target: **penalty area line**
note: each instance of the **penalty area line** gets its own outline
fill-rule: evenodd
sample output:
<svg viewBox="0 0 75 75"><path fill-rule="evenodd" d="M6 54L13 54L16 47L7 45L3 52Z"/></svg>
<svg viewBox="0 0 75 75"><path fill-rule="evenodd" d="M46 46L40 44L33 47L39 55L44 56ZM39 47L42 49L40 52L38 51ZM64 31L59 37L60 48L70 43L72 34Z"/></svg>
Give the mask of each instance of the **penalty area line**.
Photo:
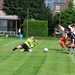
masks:
<svg viewBox="0 0 75 75"><path fill-rule="evenodd" d="M74 55L70 55L72 62L75 63L75 60Z"/></svg>
<svg viewBox="0 0 75 75"><path fill-rule="evenodd" d="M5 46L7 46L16 42L20 41L22 40L18 40L16 41L15 41L8 43L4 45L3 44L3 48Z"/></svg>

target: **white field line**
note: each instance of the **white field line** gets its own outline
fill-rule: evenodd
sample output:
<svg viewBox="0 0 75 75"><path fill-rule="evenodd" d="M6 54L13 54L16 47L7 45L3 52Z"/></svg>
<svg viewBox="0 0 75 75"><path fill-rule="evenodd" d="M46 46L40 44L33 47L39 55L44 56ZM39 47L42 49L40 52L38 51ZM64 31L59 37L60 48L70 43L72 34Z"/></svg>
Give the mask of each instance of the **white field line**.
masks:
<svg viewBox="0 0 75 75"><path fill-rule="evenodd" d="M70 55L72 62L75 63L75 60L74 55Z"/></svg>
<svg viewBox="0 0 75 75"><path fill-rule="evenodd" d="M18 40L16 41L15 41L8 43L4 45L3 44L3 48L5 46L7 46L16 42L20 41L22 40Z"/></svg>

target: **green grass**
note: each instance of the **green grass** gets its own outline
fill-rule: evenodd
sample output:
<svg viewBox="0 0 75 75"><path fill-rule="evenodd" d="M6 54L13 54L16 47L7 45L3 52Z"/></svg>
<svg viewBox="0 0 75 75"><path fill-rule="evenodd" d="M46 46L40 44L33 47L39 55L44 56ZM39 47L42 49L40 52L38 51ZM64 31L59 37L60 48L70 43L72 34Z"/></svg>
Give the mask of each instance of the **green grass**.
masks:
<svg viewBox="0 0 75 75"><path fill-rule="evenodd" d="M48 39L44 38L42 39L38 39L39 44L37 46L33 48L33 52L29 53L31 52L20 52L20 49L17 50L13 52L9 51L16 46L22 44L26 39L10 38L5 38L0 37L0 75L75 75L75 61L74 56L75 58L75 50L74 52L73 50L74 54L71 56L67 54L68 52L66 47L64 51L61 51L61 48L58 42L58 39L52 39L54 38L50 39L52 38ZM43 50L46 46L49 50L48 52L44 52Z"/></svg>

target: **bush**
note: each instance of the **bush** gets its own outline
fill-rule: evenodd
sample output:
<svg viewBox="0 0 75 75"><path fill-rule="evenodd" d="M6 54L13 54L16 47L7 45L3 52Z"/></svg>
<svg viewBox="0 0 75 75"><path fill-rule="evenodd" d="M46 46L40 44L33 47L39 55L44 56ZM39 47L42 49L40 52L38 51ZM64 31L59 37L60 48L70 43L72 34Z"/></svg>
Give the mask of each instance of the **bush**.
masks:
<svg viewBox="0 0 75 75"><path fill-rule="evenodd" d="M24 34L22 34L26 36L28 34L28 35L41 36L48 36L48 22L47 21L35 20L28 20L28 30L27 29L27 20L25 20L23 24L23 30ZM28 33L26 32L28 31Z"/></svg>

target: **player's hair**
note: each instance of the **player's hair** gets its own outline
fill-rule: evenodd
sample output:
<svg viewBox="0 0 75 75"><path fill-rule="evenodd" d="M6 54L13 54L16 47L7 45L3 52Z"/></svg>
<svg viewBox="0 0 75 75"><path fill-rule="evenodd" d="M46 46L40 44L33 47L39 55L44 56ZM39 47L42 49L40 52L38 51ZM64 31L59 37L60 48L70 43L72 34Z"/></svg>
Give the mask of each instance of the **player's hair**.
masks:
<svg viewBox="0 0 75 75"><path fill-rule="evenodd" d="M72 24L71 27L75 27L75 24Z"/></svg>
<svg viewBox="0 0 75 75"><path fill-rule="evenodd" d="M68 28L63 29L66 31L68 31Z"/></svg>

